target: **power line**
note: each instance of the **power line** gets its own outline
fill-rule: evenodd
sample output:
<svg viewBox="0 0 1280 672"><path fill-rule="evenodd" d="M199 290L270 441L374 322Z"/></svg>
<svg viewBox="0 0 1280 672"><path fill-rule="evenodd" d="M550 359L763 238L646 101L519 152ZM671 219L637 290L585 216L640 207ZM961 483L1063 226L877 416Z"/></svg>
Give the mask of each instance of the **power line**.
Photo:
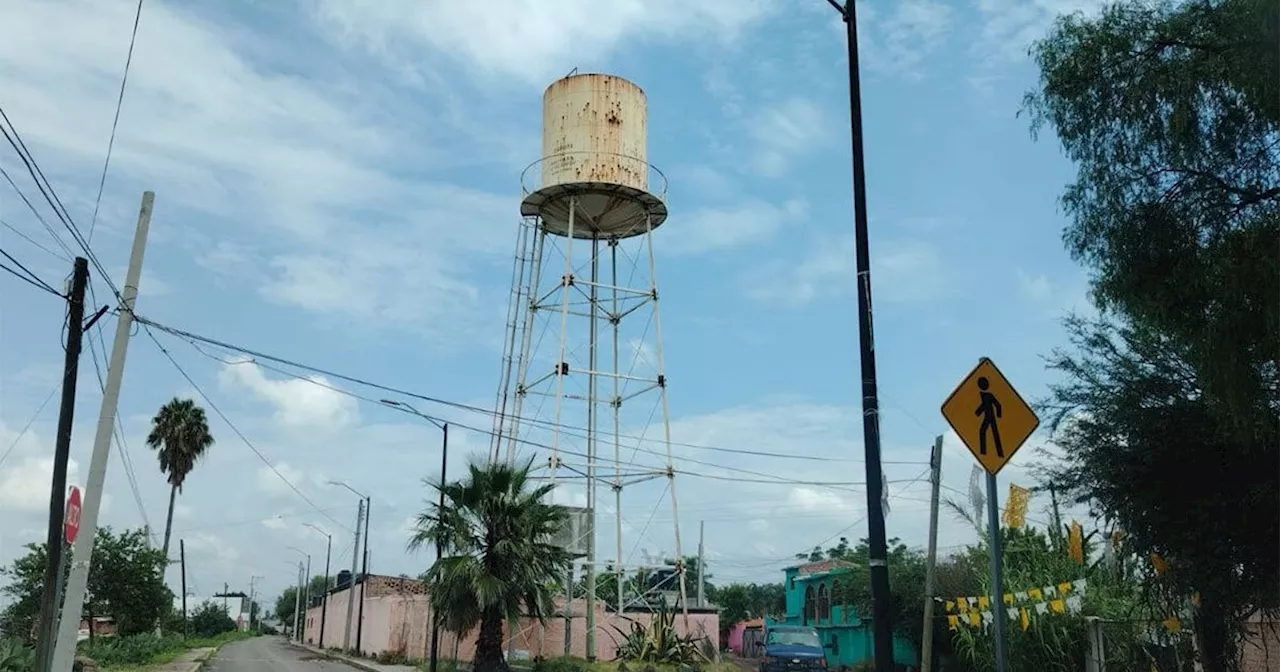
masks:
<svg viewBox="0 0 1280 672"><path fill-rule="evenodd" d="M61 238L4 168L1 164L0 167L0 173L10 185L45 229L64 251L69 258L72 254L71 249Z"/></svg>
<svg viewBox="0 0 1280 672"><path fill-rule="evenodd" d="M39 288L61 297L63 295L11 255L2 249L0 249L0 256L4 257L24 272L25 276L6 266L0 265L0 267L17 277Z"/></svg>
<svg viewBox="0 0 1280 672"><path fill-rule="evenodd" d="M107 149L91 221L86 242L91 242L104 189L120 116L135 44L139 26L143 0L138 0L128 51L122 77Z"/></svg>
<svg viewBox="0 0 1280 672"><path fill-rule="evenodd" d="M0 270L3 270L38 289L49 292L57 296L61 297L62 295L55 291L46 284L33 280L26 276L3 264L0 264Z"/></svg>
<svg viewBox="0 0 1280 672"><path fill-rule="evenodd" d="M310 365L169 326L137 314L134 319L140 323L152 326L165 332L188 341L195 341L233 352L248 355L255 359L270 361L356 384L426 402L490 416L499 415L496 411L476 406L443 399L375 382L316 366ZM775 458L825 462L862 462L855 459L761 451L671 441L672 446L735 454ZM259 366L305 381L375 403L380 402L295 374L286 372L255 362ZM556 428L554 421L520 418L519 422L551 428ZM897 464L920 465L924 461L885 461L884 464ZM677 459L719 467L723 465L700 462L691 458L676 456ZM620 439L640 441L643 437L620 435ZM569 429L585 432L584 428L567 428L560 425L560 432ZM202 355L213 357L207 353L196 348ZM585 436L578 433L577 438ZM640 449L644 452L656 452Z"/></svg>
<svg viewBox="0 0 1280 672"><path fill-rule="evenodd" d="M67 256L55 252L46 247L29 236L25 232L0 218L0 226L6 227L31 244L41 250L67 263L72 263L71 259Z"/></svg>
<svg viewBox="0 0 1280 672"><path fill-rule="evenodd" d="M670 473L734 482L797 485L806 485L846 490L862 484L854 482L810 481L787 479L762 472L732 467L675 455L675 459L758 477L754 479L707 474L673 468ZM227 365L250 364L319 386L334 392L370 403L412 415L418 414L403 408L383 404L379 401L342 388L257 362L230 362L209 354L196 347L197 352ZM431 420L448 423L460 428L494 437L499 435L490 429L484 429L431 415L421 414ZM527 439L516 438L517 443L547 450L556 450L552 446ZM567 455L589 459L588 455L561 447L558 452ZM635 446L634 450L665 457L665 453ZM459 404L450 404L479 412L489 412L484 410ZM584 435L565 432L581 439Z"/></svg>
<svg viewBox="0 0 1280 672"><path fill-rule="evenodd" d="M9 456L12 453L52 398L61 389L61 383L55 385L49 394L39 406L11 444L6 450L4 454L0 456L0 465L2 465Z"/></svg>
<svg viewBox="0 0 1280 672"><path fill-rule="evenodd" d="M22 139L20 134L4 110L0 105L0 118L9 126L8 130L0 123L0 132L14 149L41 193L58 218L111 289L119 301L123 302L120 293L76 226L69 212ZM35 208L28 202L29 207Z"/></svg>
<svg viewBox="0 0 1280 672"><path fill-rule="evenodd" d="M265 456L231 421L181 366L172 355L159 341L145 323L143 323L144 330L155 344L182 376L196 391L203 398L205 402L231 429L252 452L284 483L305 502L317 512L341 528L350 531L350 529L327 513L303 493L268 460Z"/></svg>

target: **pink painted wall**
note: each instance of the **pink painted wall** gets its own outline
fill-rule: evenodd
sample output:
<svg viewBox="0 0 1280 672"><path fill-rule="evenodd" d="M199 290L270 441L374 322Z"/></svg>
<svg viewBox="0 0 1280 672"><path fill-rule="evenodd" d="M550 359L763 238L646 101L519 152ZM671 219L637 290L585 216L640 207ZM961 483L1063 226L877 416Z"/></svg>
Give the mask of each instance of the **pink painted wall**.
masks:
<svg viewBox="0 0 1280 672"><path fill-rule="evenodd" d="M429 629L428 600L424 595L392 594L365 598L362 645L366 653L377 653L389 650L402 651L412 659L425 659L430 637ZM505 633L508 645L531 656L557 657L564 654L565 629L563 617L554 617L541 624L533 618L522 618L516 631ZM599 607L596 611L597 659L606 661L614 659L619 635L613 626L618 625L625 631L629 629L629 620L647 624L653 619L650 614L628 613L623 620ZM326 647L340 647L345 622L346 590L330 596L324 641ZM585 600L577 599L571 604L572 618L570 632L571 656L586 658L586 620ZM443 656L468 661L473 659L476 632L460 637L442 630L440 650ZM708 640L719 651L719 614L690 614L688 632ZM304 641L318 645L321 608L309 609L305 622ZM675 630L686 635L683 616L676 614ZM353 622L352 647L355 641L355 626Z"/></svg>
<svg viewBox="0 0 1280 672"><path fill-rule="evenodd" d="M743 633L746 627L746 623L738 623L730 628L728 632L728 648L735 653L741 653Z"/></svg>

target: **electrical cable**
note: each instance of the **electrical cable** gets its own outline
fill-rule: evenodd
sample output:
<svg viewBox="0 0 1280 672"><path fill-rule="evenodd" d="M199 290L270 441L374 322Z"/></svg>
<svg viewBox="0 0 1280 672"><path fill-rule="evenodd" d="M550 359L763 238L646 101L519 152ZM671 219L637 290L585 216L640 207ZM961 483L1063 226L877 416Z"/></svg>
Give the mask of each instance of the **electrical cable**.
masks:
<svg viewBox="0 0 1280 672"><path fill-rule="evenodd" d="M853 491L852 486L864 485L856 482L810 481L782 478L765 473L712 463L676 455L675 459L758 477L754 478L731 477L674 469L671 473L733 482L797 485L805 485ZM485 429L395 406L389 406L379 401L339 387L257 362L230 362L209 354L196 347L197 352L227 365L250 364L322 387L336 393L411 415L420 416L436 422L446 423L464 429L494 437L493 429ZM516 438L518 443L548 450L555 450L550 445L522 438ZM588 459L587 454L560 447L558 453ZM636 447L640 451L663 457L666 453ZM450 404L470 410L487 411L459 404ZM583 435L563 432L572 436L582 437ZM653 473L666 473L666 467L662 471ZM147 321L144 325L154 324Z"/></svg>
<svg viewBox="0 0 1280 672"><path fill-rule="evenodd" d="M0 458L0 464L1 466L14 450L55 394L61 389L61 382L56 384L15 438L11 444Z"/></svg>
<svg viewBox="0 0 1280 672"><path fill-rule="evenodd" d="M351 531L348 527L331 516L322 509L312 500L303 493L268 460L265 456L231 421L176 360L173 356L159 341L151 330L144 324L144 330L155 344L182 376L195 390L205 402L228 426L255 455L284 483L297 495L317 512L340 528Z"/></svg>
<svg viewBox="0 0 1280 672"><path fill-rule="evenodd" d="M0 270L3 270L11 274L15 277L29 284L38 289L51 293L56 296L61 297L63 296L42 282L34 281L28 277L0 263Z"/></svg>
<svg viewBox="0 0 1280 672"><path fill-rule="evenodd" d="M24 280L30 284L49 292L57 296L64 296L59 292L11 255L3 249L0 249L0 255L6 258L13 264L26 273L26 277L6 266L0 266L17 277Z"/></svg>
<svg viewBox="0 0 1280 672"><path fill-rule="evenodd" d="M0 166L0 173L10 185L45 229L64 251L68 257L72 256L71 249L61 238L26 195L7 172L1 164Z"/></svg>
<svg viewBox="0 0 1280 672"><path fill-rule="evenodd" d="M131 63L137 37L143 3L143 0L138 0L135 15L132 31L120 86L106 154L87 238L86 243L91 242L102 198L119 121Z"/></svg>
<svg viewBox="0 0 1280 672"><path fill-rule="evenodd" d="M8 222L0 218L0 226L6 227L31 244L41 250L69 264L73 262L69 257L53 251L46 247L29 236L24 232Z"/></svg>
<svg viewBox="0 0 1280 672"><path fill-rule="evenodd" d="M86 256L103 278L119 301L123 302L120 292L80 232L67 209L41 169L2 106L0 106L0 118L10 126L8 130L0 123L0 132L18 154L36 186L61 222L84 252Z"/></svg>
<svg viewBox="0 0 1280 672"><path fill-rule="evenodd" d="M188 341L195 341L252 357L258 360L266 360L352 383L426 402L490 416L495 415L496 411L472 405L451 401L374 382L320 367L302 363L166 325L141 315L135 315L135 321L155 328ZM862 463L860 459L769 452L671 441L672 446L752 456L825 462ZM274 369L270 370L346 393L339 388L333 388L313 379ZM554 421L529 419L520 419L521 423L541 425L553 430L555 425ZM883 461L882 464L920 465L927 463L922 461ZM376 400L349 393L353 396L387 407ZM638 440L642 438L632 435L620 435L619 439ZM675 457L697 463L693 458ZM584 428L567 428L585 432ZM260 362L253 363L268 368ZM205 356L212 356L202 351Z"/></svg>

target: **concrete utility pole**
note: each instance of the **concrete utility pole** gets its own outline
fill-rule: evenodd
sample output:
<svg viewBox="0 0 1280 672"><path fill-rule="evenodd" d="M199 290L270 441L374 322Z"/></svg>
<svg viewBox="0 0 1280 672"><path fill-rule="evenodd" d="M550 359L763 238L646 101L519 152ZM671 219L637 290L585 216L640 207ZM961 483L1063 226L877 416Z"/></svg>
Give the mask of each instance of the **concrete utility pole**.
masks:
<svg viewBox="0 0 1280 672"><path fill-rule="evenodd" d="M324 639L327 621L327 599L331 588L330 581L330 560L332 545L332 537L329 533L313 524L309 523L304 523L304 525L318 532L326 537L326 549L325 568L324 572L325 582L324 594L322 598L322 607L320 627L318 639L318 647L324 648Z"/></svg>
<svg viewBox="0 0 1280 672"><path fill-rule="evenodd" d="M364 536L363 563L361 571L360 592L356 631L356 653L362 653L363 613L364 609L365 593L368 580L369 544L369 522L371 511L371 498L367 495L364 499L365 504L364 527Z"/></svg>
<svg viewBox="0 0 1280 672"><path fill-rule="evenodd" d="M298 581L295 593L295 613L293 633L293 638L295 642L301 642L301 613L303 586L303 564L300 560L298 563Z"/></svg>
<svg viewBox="0 0 1280 672"><path fill-rule="evenodd" d="M86 485L79 532L73 547L73 559L63 605L51 670L55 672L71 672L78 635L79 618L85 597L115 420L147 239L155 194L147 190L143 195L120 305L116 331L104 389Z"/></svg>
<svg viewBox="0 0 1280 672"><path fill-rule="evenodd" d="M937 542L943 436L936 437L931 456L931 494L929 531L927 552L921 656L921 672L932 672L933 662L934 604L934 588Z"/></svg>
<svg viewBox="0 0 1280 672"><path fill-rule="evenodd" d="M84 298L89 274L87 259L78 256L74 261L69 303L61 403L55 447L52 475L46 548L47 560L44 578L44 588L39 615L39 633L35 669L43 672L48 669L53 652L58 608L58 596L56 587L60 585L64 548L64 517L67 494L66 474L69 457L78 373L78 362L81 350L84 314Z"/></svg>
<svg viewBox="0 0 1280 672"><path fill-rule="evenodd" d="M697 604L700 609L706 607L704 587L705 585L704 575L704 544L705 522L700 520L698 552L698 566L697 579L698 583L697 590Z"/></svg>
<svg viewBox="0 0 1280 672"><path fill-rule="evenodd" d="M347 610L343 641L343 651L350 651L350 645L355 603L354 597L355 591L354 579L356 575L355 571L358 565L361 534L364 512L364 501L362 497L358 504L358 508L351 568L349 583L347 589Z"/></svg>

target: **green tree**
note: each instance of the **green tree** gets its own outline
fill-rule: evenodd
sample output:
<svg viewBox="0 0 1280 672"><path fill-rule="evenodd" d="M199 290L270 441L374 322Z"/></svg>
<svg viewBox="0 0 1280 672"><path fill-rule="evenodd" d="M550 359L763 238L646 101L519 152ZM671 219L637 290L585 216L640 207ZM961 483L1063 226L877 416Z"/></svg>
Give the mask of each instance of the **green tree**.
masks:
<svg viewBox="0 0 1280 672"><path fill-rule="evenodd" d="M758 584L752 583L733 583L715 588L712 600L720 609L721 628L725 629L741 621L770 615L777 616L785 613L785 590L781 583Z"/></svg>
<svg viewBox="0 0 1280 672"><path fill-rule="evenodd" d="M296 586L287 586L276 599L274 603L274 612L280 620L288 624L292 625L295 612L295 596L297 592ZM336 584L336 577L320 575L312 576L308 584L309 592L305 594L316 604L325 593L326 586L331 587ZM308 605L304 604L301 608L306 609Z"/></svg>
<svg viewBox="0 0 1280 672"><path fill-rule="evenodd" d="M196 608L189 618L189 628L190 634L200 637L209 638L223 633L232 631L236 629L236 621L230 617L222 606L207 600Z"/></svg>
<svg viewBox="0 0 1280 672"><path fill-rule="evenodd" d="M6 635L18 638L28 644L35 643L35 633L43 588L43 576L47 561L47 552L45 544L26 544L27 554L15 559L10 567L0 568L0 576L8 582L0 591L12 600L0 616L0 622Z"/></svg>
<svg viewBox="0 0 1280 672"><path fill-rule="evenodd" d="M888 562L891 579L890 605L894 630L917 645L921 639L923 616L925 560L923 552L909 547L896 538L888 539ZM865 538L852 547L848 539L842 537L836 546L821 554L829 558L845 560L855 565L848 570L850 577L841 579L841 594L832 596L833 604L851 605L863 618L869 618L871 611L869 560L869 544Z"/></svg>
<svg viewBox="0 0 1280 672"><path fill-rule="evenodd" d="M150 549L144 529L126 530L117 535L108 526L97 530L93 562L89 573L84 614L113 617L120 635L129 635L146 631L172 608L173 595L165 585L163 579L164 562L160 550ZM47 556L44 544L27 544L27 554L16 559L10 567L0 569L0 574L9 582L0 590L14 601L4 611L5 628L16 636L29 640L33 635L34 620L37 616Z"/></svg>
<svg viewBox="0 0 1280 672"><path fill-rule="evenodd" d="M1177 568L1164 578L1171 592L1202 595L1195 628L1207 672L1235 668L1242 616L1255 608L1276 609L1280 521L1274 505L1276 470L1257 468L1280 460L1276 417L1280 412L1280 258L1274 253L1280 233L1280 67L1273 51L1280 37L1280 5L1270 0L1197 0L1155 3L1132 0L1115 4L1096 18L1064 17L1033 50L1041 72L1040 86L1026 98L1034 129L1051 126L1079 173L1062 198L1070 223L1064 234L1069 251L1093 271L1093 292L1108 321L1069 323L1073 352L1058 352L1050 364L1065 375L1048 402L1063 460L1050 475L1099 512L1120 523L1139 550L1160 553Z"/></svg>
<svg viewBox="0 0 1280 672"><path fill-rule="evenodd" d="M443 555L428 571L428 590L432 603L438 605L442 626L455 633L467 633L479 626L474 665L475 672L507 672L503 651L503 623L527 613L542 620L553 610L552 584L566 571L570 558L566 551L546 541L568 521L565 508L547 503L554 486L532 486L529 473L532 461L520 467L502 463L472 464L464 480L431 485L444 495L444 507L435 504L418 515L408 545L411 550L434 544L443 549Z"/></svg>
<svg viewBox="0 0 1280 672"><path fill-rule="evenodd" d="M162 548L164 556L168 557L174 509L177 495L198 461L215 442L209 430L204 410L189 399L174 398L162 407L152 421L152 427L146 441L148 446L157 452L160 470L165 474L171 489Z"/></svg>

